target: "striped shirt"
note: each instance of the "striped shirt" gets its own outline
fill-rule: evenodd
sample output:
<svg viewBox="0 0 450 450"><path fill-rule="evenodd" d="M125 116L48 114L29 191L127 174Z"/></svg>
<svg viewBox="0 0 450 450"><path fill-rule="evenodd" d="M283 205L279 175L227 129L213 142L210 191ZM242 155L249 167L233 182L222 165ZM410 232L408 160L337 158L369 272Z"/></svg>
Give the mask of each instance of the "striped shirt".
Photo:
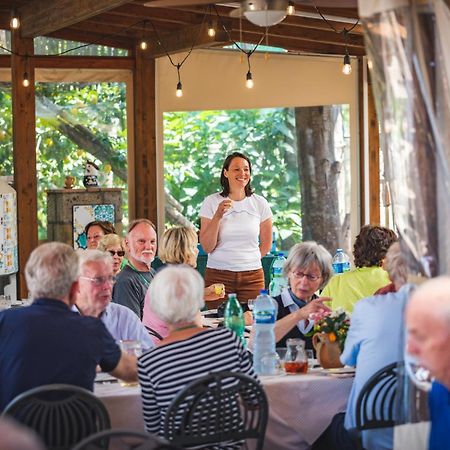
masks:
<svg viewBox="0 0 450 450"><path fill-rule="evenodd" d="M146 429L150 433L162 435L166 411L174 397L189 383L213 372L224 371L230 371L243 373L257 379L246 350L237 336L226 328L217 328L203 331L185 340L171 343L151 350L140 357L138 361L138 371L142 394L143 406L143 413Z"/></svg>

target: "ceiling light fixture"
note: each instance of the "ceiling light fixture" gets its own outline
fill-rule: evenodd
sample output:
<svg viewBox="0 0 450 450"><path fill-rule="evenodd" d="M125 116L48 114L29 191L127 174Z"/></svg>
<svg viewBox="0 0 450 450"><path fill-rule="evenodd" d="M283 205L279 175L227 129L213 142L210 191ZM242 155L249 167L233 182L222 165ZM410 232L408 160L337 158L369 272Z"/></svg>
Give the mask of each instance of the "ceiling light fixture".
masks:
<svg viewBox="0 0 450 450"><path fill-rule="evenodd" d="M284 20L287 14L288 0L246 0L243 4L243 15L252 23L261 27L269 27L277 24Z"/></svg>

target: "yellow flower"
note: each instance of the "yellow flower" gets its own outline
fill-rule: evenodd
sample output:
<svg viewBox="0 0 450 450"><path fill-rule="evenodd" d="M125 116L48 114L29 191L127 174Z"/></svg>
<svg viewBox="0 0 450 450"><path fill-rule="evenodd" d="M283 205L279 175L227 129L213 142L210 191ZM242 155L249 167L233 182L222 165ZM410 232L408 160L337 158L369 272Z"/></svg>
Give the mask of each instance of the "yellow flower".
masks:
<svg viewBox="0 0 450 450"><path fill-rule="evenodd" d="M336 340L336 336L334 332L330 332L329 334L328 332L329 341L331 342L335 342Z"/></svg>
<svg viewBox="0 0 450 450"><path fill-rule="evenodd" d="M112 168L110 164L106 164L104 167L104 172L107 173L111 172Z"/></svg>

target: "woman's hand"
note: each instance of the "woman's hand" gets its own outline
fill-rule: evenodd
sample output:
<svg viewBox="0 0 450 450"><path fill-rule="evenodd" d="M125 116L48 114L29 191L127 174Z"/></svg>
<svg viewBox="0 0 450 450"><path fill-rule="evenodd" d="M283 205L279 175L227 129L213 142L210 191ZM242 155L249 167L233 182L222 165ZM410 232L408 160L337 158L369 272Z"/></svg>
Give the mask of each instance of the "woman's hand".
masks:
<svg viewBox="0 0 450 450"><path fill-rule="evenodd" d="M225 286L220 283L216 283L209 286L204 289L204 300L207 301L212 301L221 299L225 297Z"/></svg>
<svg viewBox="0 0 450 450"><path fill-rule="evenodd" d="M253 324L253 316L251 311L246 311L243 316L244 316L244 320L245 326L249 326Z"/></svg>
<svg viewBox="0 0 450 450"><path fill-rule="evenodd" d="M220 220L223 216L232 206L232 200L231 200L227 198L220 203L219 204L216 211L214 215L214 217Z"/></svg>
<svg viewBox="0 0 450 450"><path fill-rule="evenodd" d="M330 302L332 298L328 297L318 297L320 298L313 299L304 306L294 313L298 316L297 317L298 321L305 320L309 319L310 315L316 313L320 312L331 311L331 310L328 306L324 305L324 302Z"/></svg>

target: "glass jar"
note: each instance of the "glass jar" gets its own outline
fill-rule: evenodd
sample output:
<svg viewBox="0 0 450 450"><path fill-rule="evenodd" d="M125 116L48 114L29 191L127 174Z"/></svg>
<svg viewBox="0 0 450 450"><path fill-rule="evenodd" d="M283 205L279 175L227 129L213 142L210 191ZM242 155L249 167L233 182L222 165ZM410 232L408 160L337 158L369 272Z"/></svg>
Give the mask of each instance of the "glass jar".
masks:
<svg viewBox="0 0 450 450"><path fill-rule="evenodd" d="M284 368L286 373L301 373L305 374L308 370L308 362L305 350L305 342L300 339L287 339L286 343L287 347L286 355L284 359Z"/></svg>

